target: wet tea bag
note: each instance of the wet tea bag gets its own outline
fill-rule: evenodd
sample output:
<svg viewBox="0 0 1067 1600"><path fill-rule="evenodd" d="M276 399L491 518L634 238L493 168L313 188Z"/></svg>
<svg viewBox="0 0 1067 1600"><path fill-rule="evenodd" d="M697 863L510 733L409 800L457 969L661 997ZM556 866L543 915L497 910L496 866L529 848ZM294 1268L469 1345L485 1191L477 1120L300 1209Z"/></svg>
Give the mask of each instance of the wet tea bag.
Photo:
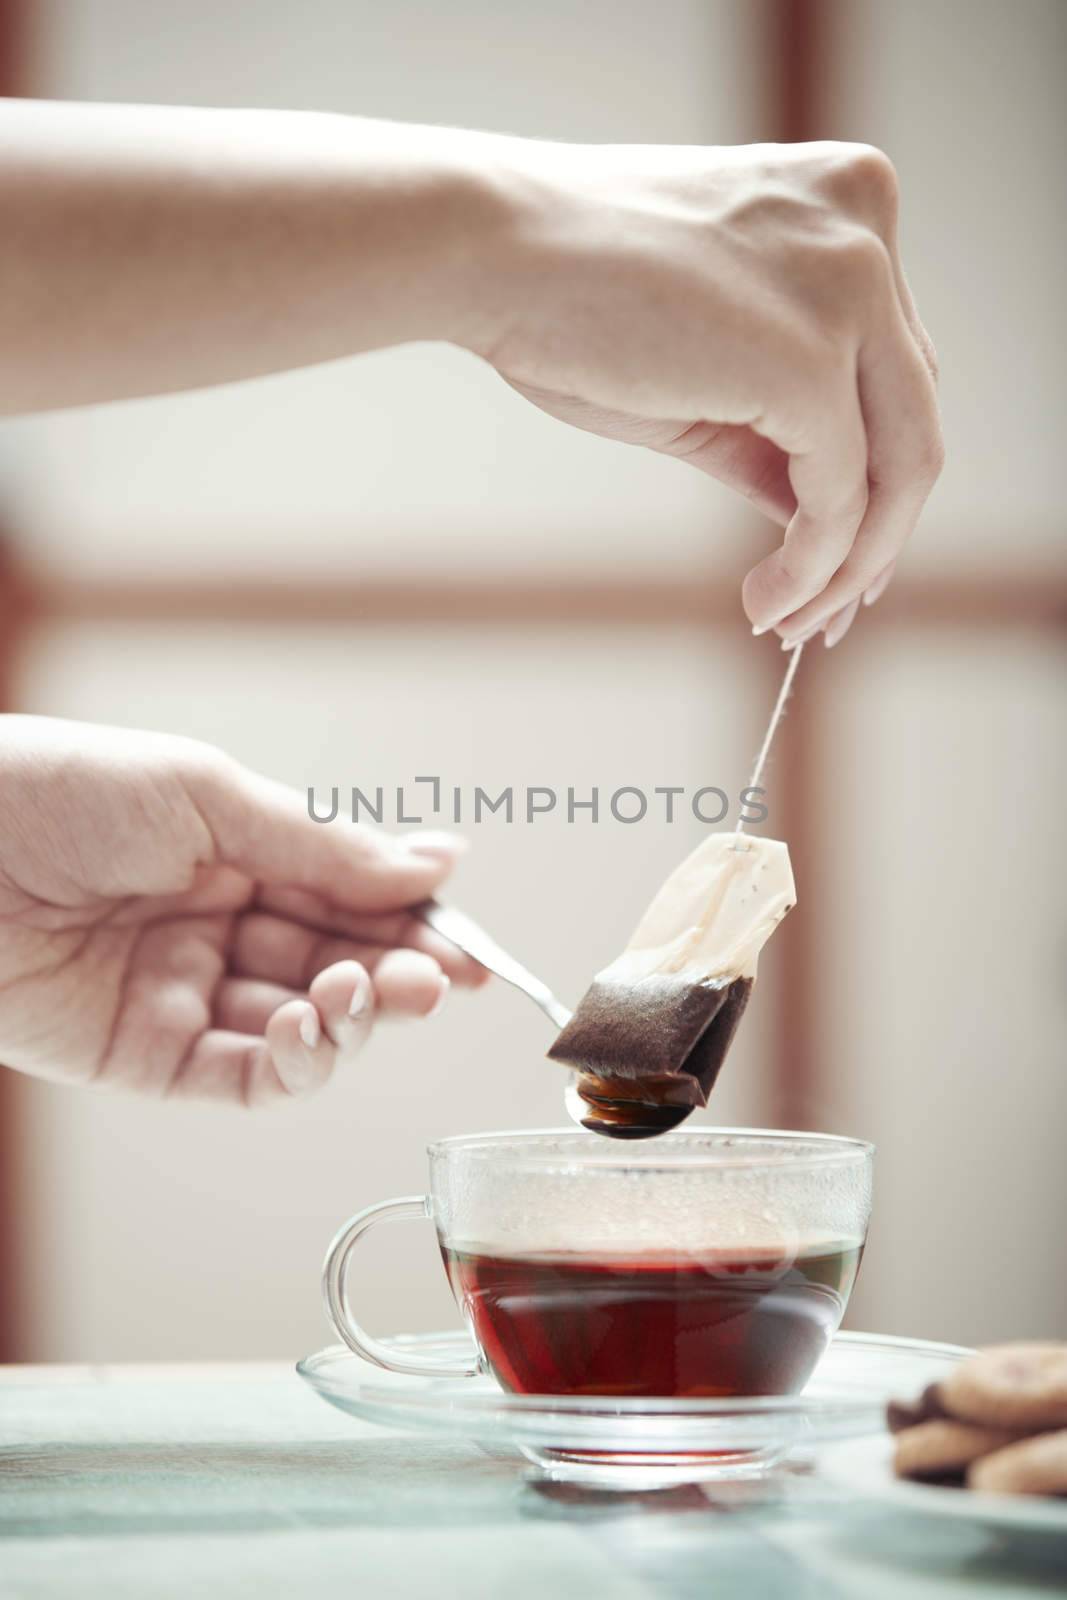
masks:
<svg viewBox="0 0 1067 1600"><path fill-rule="evenodd" d="M648 1137L678 1124L697 1106L704 1106L747 1003L762 946L795 902L795 889L787 846L782 842L730 833L708 837L671 875L659 890L622 954L596 976L548 1055L576 1069L580 1119L586 1127L618 1137Z"/></svg>
<svg viewBox="0 0 1067 1600"><path fill-rule="evenodd" d="M745 837L742 822L734 833L711 836L668 878L652 902L622 955L597 975L547 1055L576 1069L576 1079L566 1095L570 1115L588 1129L617 1138L648 1138L679 1124L696 1107L705 1105L747 1003L764 943L796 901L795 887L787 847L782 841ZM758 789L767 757L793 683L803 646L793 648L750 780L749 793Z"/></svg>

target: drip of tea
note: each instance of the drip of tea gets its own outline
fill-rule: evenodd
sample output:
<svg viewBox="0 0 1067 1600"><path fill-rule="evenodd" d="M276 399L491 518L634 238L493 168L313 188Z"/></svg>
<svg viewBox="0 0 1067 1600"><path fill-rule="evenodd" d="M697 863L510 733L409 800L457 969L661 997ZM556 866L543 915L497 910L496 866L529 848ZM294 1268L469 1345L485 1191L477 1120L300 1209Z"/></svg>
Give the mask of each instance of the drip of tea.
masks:
<svg viewBox="0 0 1067 1600"><path fill-rule="evenodd" d="M859 1243L820 1244L800 1253L762 1249L594 1258L568 1253L505 1256L444 1247L445 1265L458 1303L464 1308L491 1369L504 1388L518 1393L699 1397L725 1397L796 1393L808 1380L839 1324L863 1251Z"/></svg>
<svg viewBox="0 0 1067 1600"><path fill-rule="evenodd" d="M635 1101L625 1097L625 1084L587 1074L575 1074L564 1093L565 1108L571 1120L584 1128L611 1138L636 1140L653 1137L678 1126L689 1115L690 1107L658 1104L645 1100Z"/></svg>

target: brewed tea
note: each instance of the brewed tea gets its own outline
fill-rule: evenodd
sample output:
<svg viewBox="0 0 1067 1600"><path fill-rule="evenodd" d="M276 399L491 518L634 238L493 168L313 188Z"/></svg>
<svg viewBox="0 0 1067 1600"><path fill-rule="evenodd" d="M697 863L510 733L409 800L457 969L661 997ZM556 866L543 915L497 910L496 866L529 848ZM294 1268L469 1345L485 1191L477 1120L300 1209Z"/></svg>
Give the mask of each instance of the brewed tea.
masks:
<svg viewBox="0 0 1067 1600"><path fill-rule="evenodd" d="M470 1319L479 1344L495 1376L506 1389L523 1393L635 1396L720 1397L791 1394L804 1387L837 1328L858 1269L861 1244L822 1244L802 1253L757 1249L734 1252L594 1258L573 1254L506 1256L445 1249L445 1263L456 1299Z"/></svg>

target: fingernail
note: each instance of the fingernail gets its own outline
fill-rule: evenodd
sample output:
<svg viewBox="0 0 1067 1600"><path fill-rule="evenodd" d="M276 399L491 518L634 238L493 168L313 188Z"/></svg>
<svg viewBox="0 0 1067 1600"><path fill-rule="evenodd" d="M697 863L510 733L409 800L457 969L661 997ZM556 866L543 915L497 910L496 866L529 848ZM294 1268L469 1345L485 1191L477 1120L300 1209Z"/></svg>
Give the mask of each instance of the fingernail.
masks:
<svg viewBox="0 0 1067 1600"><path fill-rule="evenodd" d="M799 605L789 605L785 610L771 618L767 623L752 626L752 634L757 637L779 627L783 620L792 612L800 609Z"/></svg>
<svg viewBox="0 0 1067 1600"><path fill-rule="evenodd" d="M405 835L396 840L397 845L405 852L437 861L451 862L468 851L470 841L461 835L432 831L419 835Z"/></svg>
<svg viewBox="0 0 1067 1600"><path fill-rule="evenodd" d="M809 640L818 632L821 625L817 624L800 634L782 641L781 647L783 651L790 651Z"/></svg>
<svg viewBox="0 0 1067 1600"><path fill-rule="evenodd" d="M827 624L825 631L825 648L830 649L837 645L848 631L858 612L859 606L859 600L854 601Z"/></svg>
<svg viewBox="0 0 1067 1600"><path fill-rule="evenodd" d="M313 1050L319 1042L321 1037L321 1023L317 1012L314 1007L309 1005L301 1016L298 1029L301 1040L309 1050Z"/></svg>
<svg viewBox="0 0 1067 1600"><path fill-rule="evenodd" d="M895 576L898 561L894 560L888 564L867 588L863 597L865 605L873 605L885 592Z"/></svg>
<svg viewBox="0 0 1067 1600"><path fill-rule="evenodd" d="M442 973L441 978L442 987L438 997L431 1009L425 1015L425 1020L428 1020L441 1012L447 1000L451 987L451 980Z"/></svg>
<svg viewBox="0 0 1067 1600"><path fill-rule="evenodd" d="M367 1008L370 996L370 986L368 977L362 971L356 982L353 994L348 1007L348 1015L352 1018L360 1016Z"/></svg>

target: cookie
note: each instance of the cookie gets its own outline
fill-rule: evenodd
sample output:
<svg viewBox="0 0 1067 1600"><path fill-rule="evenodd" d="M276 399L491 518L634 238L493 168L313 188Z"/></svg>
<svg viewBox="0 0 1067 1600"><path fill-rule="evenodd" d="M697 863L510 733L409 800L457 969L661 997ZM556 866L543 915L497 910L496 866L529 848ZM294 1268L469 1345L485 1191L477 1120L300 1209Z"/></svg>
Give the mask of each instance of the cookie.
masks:
<svg viewBox="0 0 1067 1600"><path fill-rule="evenodd" d="M974 1461L967 1471L967 1486L975 1491L1008 1494L1067 1496L1067 1429L1023 1439Z"/></svg>
<svg viewBox="0 0 1067 1600"><path fill-rule="evenodd" d="M895 1435L904 1429L935 1418L944 1418L946 1414L940 1395L938 1383L928 1384L915 1402L893 1400L888 1403L886 1419L889 1431Z"/></svg>
<svg viewBox="0 0 1067 1600"><path fill-rule="evenodd" d="M1067 1428L1067 1344L1033 1342L995 1346L980 1351L960 1363L939 1385L941 1399L948 1414L960 1420L985 1426L1025 1431Z"/></svg>
<svg viewBox="0 0 1067 1600"><path fill-rule="evenodd" d="M893 1465L897 1476L927 1481L961 1476L966 1468L981 1457L1015 1442L1020 1436L1006 1430L992 1429L950 1420L932 1419L902 1430L896 1437Z"/></svg>

